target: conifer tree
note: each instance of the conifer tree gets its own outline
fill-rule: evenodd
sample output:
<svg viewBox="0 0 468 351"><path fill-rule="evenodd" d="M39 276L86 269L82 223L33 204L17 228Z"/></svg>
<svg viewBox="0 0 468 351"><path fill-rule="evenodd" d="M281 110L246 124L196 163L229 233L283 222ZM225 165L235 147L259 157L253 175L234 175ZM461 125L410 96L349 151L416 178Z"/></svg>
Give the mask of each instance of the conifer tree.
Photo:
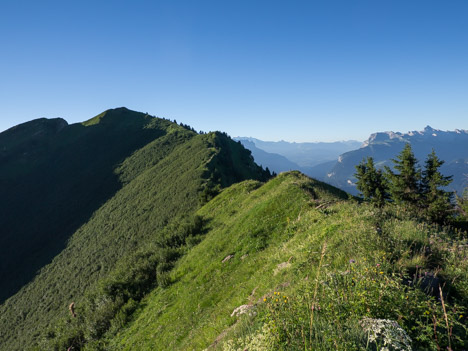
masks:
<svg viewBox="0 0 468 351"><path fill-rule="evenodd" d="M363 159L360 164L355 167L357 171L355 175L358 180L357 183L357 188L362 194L365 200L368 200L376 206L379 207L383 207L387 198L388 200L387 183L381 170L377 170L374 165L373 157L368 157L367 161Z"/></svg>
<svg viewBox="0 0 468 351"><path fill-rule="evenodd" d="M420 191L421 171L418 165L418 161L415 157L410 144L407 143L396 159L392 159L394 165L394 169L399 173L395 173L388 167L386 167L386 171L389 181L389 190L393 201L397 204L401 204L409 206L411 209L416 210L420 207L420 199L421 201Z"/></svg>
<svg viewBox="0 0 468 351"><path fill-rule="evenodd" d="M466 218L468 221L468 187L466 187L461 197L458 197L457 195L457 199L458 211L462 218Z"/></svg>
<svg viewBox="0 0 468 351"><path fill-rule="evenodd" d="M444 164L444 161L439 159L436 155L433 149L425 161L425 168L422 173L421 188L421 193L423 201L425 213L429 220L439 223L447 222L446 221L453 209L452 201L453 193L440 189L448 185L452 182L452 176L443 176L438 169Z"/></svg>

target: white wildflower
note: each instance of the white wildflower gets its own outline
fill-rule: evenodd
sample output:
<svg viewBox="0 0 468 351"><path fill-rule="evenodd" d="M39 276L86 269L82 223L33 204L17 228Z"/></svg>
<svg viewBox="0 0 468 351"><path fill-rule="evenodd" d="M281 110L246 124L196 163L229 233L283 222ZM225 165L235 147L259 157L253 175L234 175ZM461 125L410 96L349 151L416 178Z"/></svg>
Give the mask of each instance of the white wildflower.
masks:
<svg viewBox="0 0 468 351"><path fill-rule="evenodd" d="M374 343L379 351L412 351L411 344L411 339L400 325L396 321L385 319L380 319L364 318L360 323L364 330L368 335L368 343ZM378 348L383 345L384 347Z"/></svg>
<svg viewBox="0 0 468 351"><path fill-rule="evenodd" d="M258 333L253 335L249 335L243 338L234 340L229 340L223 344L223 351L242 351L246 350L265 351L273 350L274 344L274 339L267 325L264 325L262 329Z"/></svg>

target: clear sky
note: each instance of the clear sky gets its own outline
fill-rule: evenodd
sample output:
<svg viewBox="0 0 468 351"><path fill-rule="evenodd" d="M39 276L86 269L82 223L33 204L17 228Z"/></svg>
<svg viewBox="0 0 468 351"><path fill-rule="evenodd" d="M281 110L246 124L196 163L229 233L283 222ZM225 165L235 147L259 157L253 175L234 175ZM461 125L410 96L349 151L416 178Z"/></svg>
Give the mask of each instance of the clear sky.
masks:
<svg viewBox="0 0 468 351"><path fill-rule="evenodd" d="M324 141L351 139L365 140L371 132L422 130L426 125L445 130L468 129L468 0L375 0L267 1L243 0L89 1L3 0L0 7L0 130L39 117L62 117L71 123L86 120L109 108L122 106L186 123L198 130L222 130L233 136L250 136L265 140Z"/></svg>

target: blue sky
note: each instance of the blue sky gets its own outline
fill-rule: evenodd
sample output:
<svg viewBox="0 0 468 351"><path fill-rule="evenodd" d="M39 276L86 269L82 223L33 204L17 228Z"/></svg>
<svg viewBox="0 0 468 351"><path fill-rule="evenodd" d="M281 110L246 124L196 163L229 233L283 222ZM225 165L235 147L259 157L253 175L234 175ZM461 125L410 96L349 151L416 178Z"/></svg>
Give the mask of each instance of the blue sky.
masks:
<svg viewBox="0 0 468 351"><path fill-rule="evenodd" d="M121 106L186 123L198 130L222 130L233 136L251 136L266 140L311 141L328 141L350 139L365 140L371 132L390 130L398 131L421 130L428 124L436 129L468 129L468 1L397 0L247 1L240 0L144 1L38 1L4 0L0 6L0 130L39 117L62 117L71 123L86 120L106 109Z"/></svg>

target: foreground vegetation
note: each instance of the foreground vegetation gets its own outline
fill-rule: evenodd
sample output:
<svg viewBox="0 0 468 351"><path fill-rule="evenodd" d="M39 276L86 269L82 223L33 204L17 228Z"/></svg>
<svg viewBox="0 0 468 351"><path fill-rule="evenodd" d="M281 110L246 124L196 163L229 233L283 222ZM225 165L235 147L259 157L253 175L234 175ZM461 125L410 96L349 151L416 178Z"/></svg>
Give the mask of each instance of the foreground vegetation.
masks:
<svg viewBox="0 0 468 351"><path fill-rule="evenodd" d="M155 288L139 305L123 331L108 338L103 349L120 350L246 350L380 350L386 347L390 350L439 350L443 349L464 350L467 341L468 271L466 234L448 227L441 227L418 220L396 206L389 206L382 210L368 204L350 200L335 189L294 172L281 175L264 185L254 182L246 182L232 186L202 208L198 214L207 220L208 225L204 240L179 261L170 274L171 285Z"/></svg>

